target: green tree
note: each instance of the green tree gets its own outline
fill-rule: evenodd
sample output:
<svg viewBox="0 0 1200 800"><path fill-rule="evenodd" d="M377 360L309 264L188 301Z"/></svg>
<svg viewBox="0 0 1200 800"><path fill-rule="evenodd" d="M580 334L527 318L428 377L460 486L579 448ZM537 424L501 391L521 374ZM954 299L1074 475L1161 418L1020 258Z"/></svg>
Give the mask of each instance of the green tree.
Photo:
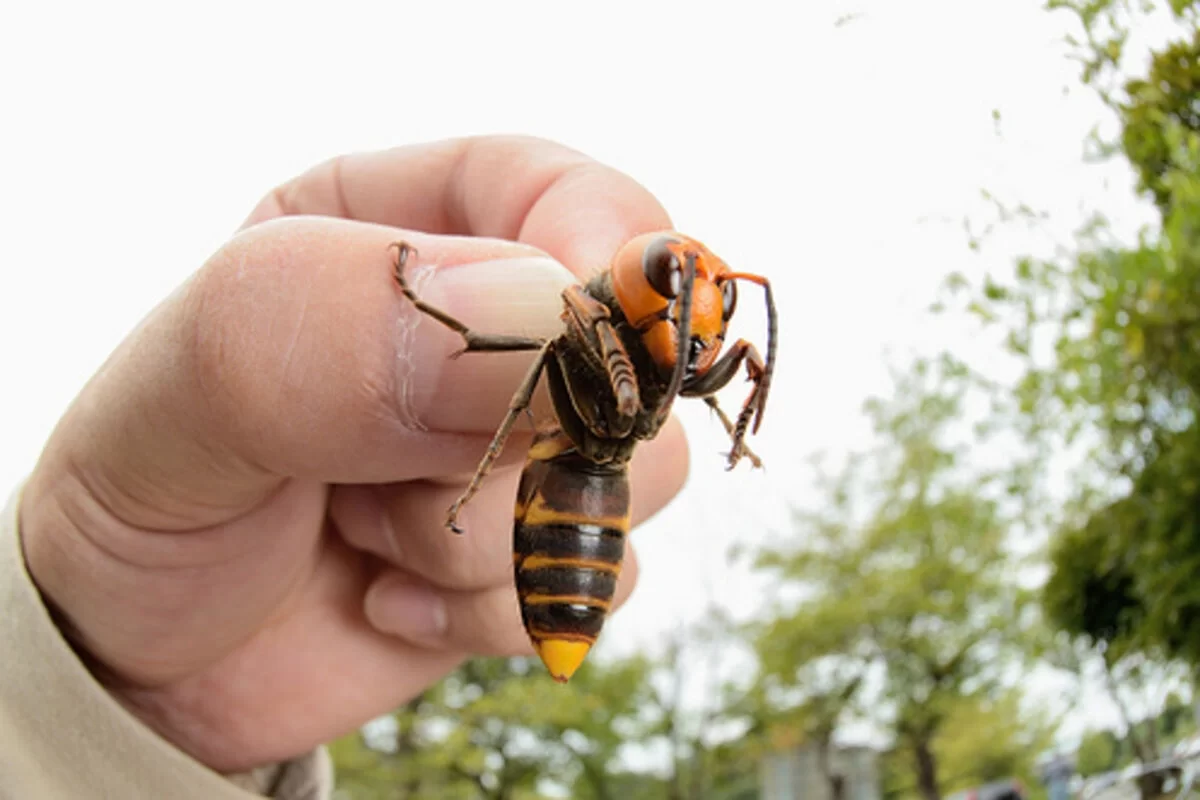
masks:
<svg viewBox="0 0 1200 800"><path fill-rule="evenodd" d="M833 767L833 753L836 733L853 713L855 699L861 687L863 676L858 665L831 654L805 664L794 670L769 663L755 688L759 710L755 717L757 726L753 731L760 743L761 756L772 751L785 751L807 745L815 748L817 764L832 800L843 800L845 794L844 779ZM769 635L762 639L763 648L773 659L787 658L791 647L782 641L772 641ZM782 625L781 637L803 636L803 631L821 632L808 627L810 619L789 630ZM797 652L806 647L806 643L793 641Z"/></svg>
<svg viewBox="0 0 1200 800"><path fill-rule="evenodd" d="M1177 0L1168 4L1119 0L1054 0L1048 7L1073 13L1083 34L1074 38L1084 83L1096 89L1113 114L1117 133L1106 142L1099 138L1101 156L1123 160L1137 177L1137 188L1153 201L1159 219L1131 243L1116 239L1100 216L1081 232L1075 246L1049 259L1021 259L1011 279L985 278L968 305L988 325L1003 326L1010 350L1024 369L1008 410L1043 458L1049 441L1059 441L1075 453L1068 495L1047 521L1057 532L1050 548L1051 575L1043 595L1047 620L1091 651L1107 690L1121 711L1129 750L1144 762L1159 756L1163 691L1177 658L1200 666L1200 595L1194 577L1200 565L1200 297L1200 35L1194 1ZM1164 41L1152 42L1148 60L1130 44L1148 16L1172 22ZM1151 719L1134 719L1133 706L1151 707ZM1045 481L1051 474L1044 460L1036 466ZM1159 787L1143 785L1143 796L1155 795Z"/></svg>
<svg viewBox="0 0 1200 800"><path fill-rule="evenodd" d="M880 444L823 485L828 497L819 511L799 517L796 547L781 547L762 554L759 564L804 597L799 607L781 608L759 638L766 671L784 686L802 686L823 663L835 676L841 668L845 688L870 670L882 675L880 695L867 702L877 723L886 724L907 756L918 791L927 800L939 800L943 788L936 743L955 710L998 684L1001 670L1023 654L1026 597L1014 581L1017 564L1008 552L1002 481L969 464L971 437L964 405L974 383L967 371L952 359L919 360L911 371L899 377L893 400L867 403Z"/></svg>
<svg viewBox="0 0 1200 800"><path fill-rule="evenodd" d="M1074 249L1049 259L1022 258L1010 279L985 278L968 305L988 325L1003 326L1010 350L1024 369L1009 407L1014 423L1046 454L1046 442L1057 440L1085 456L1072 463L1070 493L1050 524L1061 531L1052 548L1053 576L1046 588L1047 615L1063 629L1088 638L1113 665L1120 655L1137 651L1200 662L1200 592L1193 578L1200 566L1200 374L1200 113L1200 39L1194 2L1179 0L1168 5L1120 0L1056 0L1048 6L1073 13L1083 34L1075 38L1085 83L1096 88L1112 112L1119 131L1102 153L1126 161L1159 212L1159 223L1144 230L1136 242L1118 242L1099 217L1081 233ZM1174 21L1174 35L1151 51L1148 63L1130 51L1131 33L1147 14Z"/></svg>
<svg viewBox="0 0 1200 800"><path fill-rule="evenodd" d="M554 684L530 659L481 659L468 662L424 695L393 714L393 734L368 748L362 734L344 738L332 746L341 792L352 800L383 798L442 798L526 800L543 797L538 788L551 784L574 788L574 797L602 799L630 796L627 789L639 779L614 767L617 754L626 741L642 739L649 725L641 719L649 691L647 680L651 664L643 659L591 664L566 685Z"/></svg>
<svg viewBox="0 0 1200 800"><path fill-rule="evenodd" d="M1172 691L1165 700L1163 710L1158 719L1160 734L1164 740L1174 743L1195 733L1197 729L1197 720L1192 706L1178 691Z"/></svg>
<svg viewBox="0 0 1200 800"><path fill-rule="evenodd" d="M1119 769L1130 763L1136 756L1129 739L1107 729L1088 730L1081 739L1077 752L1077 768L1080 775L1087 777ZM1135 727L1139 729L1138 734L1142 739L1153 737L1164 743L1174 743L1196 732L1196 724L1191 706L1178 692L1170 692L1163 704L1162 711L1151 718L1139 721Z"/></svg>
<svg viewBox="0 0 1200 800"><path fill-rule="evenodd" d="M1058 721L1043 710L1026 707L1025 697L1019 689L1009 688L989 695L968 698L953 708L935 740L934 749L944 774L943 784L946 791L956 791L1003 779L1016 778L1026 787L1033 788L1040 784L1036 758L1051 747Z"/></svg>
<svg viewBox="0 0 1200 800"><path fill-rule="evenodd" d="M1086 777L1104 773L1121 767L1121 739L1110 730L1088 730L1081 739L1076 756L1078 773Z"/></svg>
<svg viewBox="0 0 1200 800"><path fill-rule="evenodd" d="M741 634L733 622L714 610L699 623L682 628L666 642L665 651L652 658L593 659L565 685L555 684L529 659L483 659L470 661L434 688L392 715L390 734L347 736L332 746L341 791L346 800L373 800L385 798L504 798L534 800L553 790L582 800L749 800L757 794L759 750L752 680L729 681L727 658L739 649ZM635 772L626 756L633 751L669 754L663 769Z"/></svg>
<svg viewBox="0 0 1200 800"><path fill-rule="evenodd" d="M754 665L741 628L722 610L711 604L698 622L682 628L669 638L663 655L657 659L650 681L652 690L644 705L644 715L653 723L640 743L671 754L659 796L668 800L744 800L758 796L758 767L762 754L763 708L756 674L750 673Z"/></svg>
<svg viewBox="0 0 1200 800"><path fill-rule="evenodd" d="M1139 175L1139 188L1151 194L1160 210L1167 214L1176 200L1174 188L1178 147L1200 134L1200 110L1195 101L1200 92L1200 30L1193 29L1186 38L1175 41L1153 54L1150 67L1145 78L1129 80L1126 85L1127 98L1119 107L1122 124L1122 148Z"/></svg>

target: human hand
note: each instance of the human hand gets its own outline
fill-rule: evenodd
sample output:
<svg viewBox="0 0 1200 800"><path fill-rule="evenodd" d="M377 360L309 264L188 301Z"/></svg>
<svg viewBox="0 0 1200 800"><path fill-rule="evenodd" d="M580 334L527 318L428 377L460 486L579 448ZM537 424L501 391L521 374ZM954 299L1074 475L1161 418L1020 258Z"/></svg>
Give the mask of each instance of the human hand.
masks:
<svg viewBox="0 0 1200 800"><path fill-rule="evenodd" d="M403 238L421 254L413 275L422 296L480 331L549 336L559 329L560 291L573 277L547 254L580 276L603 266L621 244L638 233L672 227L652 195L628 178L558 145L527 139L483 137L334 159L268 195L235 236L122 343L61 419L22 495L19 521L29 570L76 648L113 695L172 743L218 771L233 772L293 757L413 698L470 656L530 653L511 581L512 499L530 433L515 432L496 470L460 518L467 535L455 536L444 528L445 510L465 485L533 356L530 352L446 357L462 346L455 334L420 317L394 286L388 245ZM634 523L656 512L682 486L688 458L681 428L674 422L636 455L632 466ZM616 599L623 602L632 589L637 563L628 552Z"/></svg>

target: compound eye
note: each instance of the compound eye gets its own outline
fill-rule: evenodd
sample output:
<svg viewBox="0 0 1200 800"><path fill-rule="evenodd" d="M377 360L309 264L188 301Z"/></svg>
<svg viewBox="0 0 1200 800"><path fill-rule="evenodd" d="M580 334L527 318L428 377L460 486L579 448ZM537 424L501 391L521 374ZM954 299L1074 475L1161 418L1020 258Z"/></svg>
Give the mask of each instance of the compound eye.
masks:
<svg viewBox="0 0 1200 800"><path fill-rule="evenodd" d="M722 296L723 308L722 313L724 321L728 322L732 317L736 308L737 302L737 292L736 283L733 279L724 281L722 288Z"/></svg>
<svg viewBox="0 0 1200 800"><path fill-rule="evenodd" d="M664 298L673 299L678 295L681 287L681 266L678 258L668 247L668 239L660 238L649 244L644 251L642 262L644 274L655 291Z"/></svg>

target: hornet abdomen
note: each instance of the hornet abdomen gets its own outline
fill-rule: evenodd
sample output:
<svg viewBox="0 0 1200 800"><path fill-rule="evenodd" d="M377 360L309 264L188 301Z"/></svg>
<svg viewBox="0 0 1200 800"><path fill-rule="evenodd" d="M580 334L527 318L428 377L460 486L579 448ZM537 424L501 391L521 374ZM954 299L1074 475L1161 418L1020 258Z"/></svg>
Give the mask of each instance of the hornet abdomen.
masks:
<svg viewBox="0 0 1200 800"><path fill-rule="evenodd" d="M523 623L537 652L555 679L565 683L580 665L595 642L611 608L630 524L630 493L627 463L597 464L577 454L571 441L556 424L540 429L532 444L520 482L515 508L514 539L514 570Z"/></svg>

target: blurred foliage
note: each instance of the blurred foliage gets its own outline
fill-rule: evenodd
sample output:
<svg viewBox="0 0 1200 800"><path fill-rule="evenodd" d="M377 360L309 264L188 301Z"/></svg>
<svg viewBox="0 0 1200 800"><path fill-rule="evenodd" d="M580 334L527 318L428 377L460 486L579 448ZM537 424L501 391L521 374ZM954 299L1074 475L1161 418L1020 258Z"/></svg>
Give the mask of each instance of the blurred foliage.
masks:
<svg viewBox="0 0 1200 800"><path fill-rule="evenodd" d="M1146 78L1130 80L1126 85L1128 99L1121 107L1123 149L1139 174L1140 188L1151 193L1161 211L1167 212L1175 200L1172 185L1176 179L1177 152L1200 132L1200 106L1196 101L1200 88L1200 30L1193 30L1190 38L1174 42L1154 55Z"/></svg>
<svg viewBox="0 0 1200 800"><path fill-rule="evenodd" d="M1022 691L1008 687L992 696L984 695L964 699L952 709L934 740L933 747L939 768L939 788L943 795L972 788L989 782L1015 778L1026 788L1027 796L1037 800L1046 795L1038 780L1037 758L1052 746L1057 722L1047 718L1044 711L1029 708ZM898 748L885 753L882 762L883 797L892 800L919 797L908 753Z"/></svg>
<svg viewBox="0 0 1200 800"><path fill-rule="evenodd" d="M1078 773L1085 777L1101 774L1116 769L1122 765L1121 755L1123 742L1112 730L1089 730L1081 739L1076 756Z"/></svg>
<svg viewBox="0 0 1200 800"><path fill-rule="evenodd" d="M1181 719L1162 694L1177 658L1200 667L1200 479L1200 154L1200 33L1195 2L1125 2L1121 0L1054 0L1048 7L1073 13L1083 35L1072 39L1085 83L1095 89L1111 111L1119 133L1096 151L1101 157L1125 161L1159 217L1132 242L1118 240L1099 216L1080 231L1075 246L1048 259L1022 258L1010 279L988 276L968 290L964 307L985 325L999 329L1022 371L1016 390L996 403L1031 444L1042 484L1068 470L1067 495L1043 517L1057 531L1049 547L1050 576L1042 593L1046 619L1099 662L1099 674L1123 719L1121 740L1094 731L1080 747L1081 767L1091 772L1113 767L1129 756L1148 762L1163 754L1163 741L1176 736L1163 723ZM1131 42L1155 27L1145 23L1167 21L1165 42L1150 42L1151 53L1143 62ZM971 282L955 274L947 287L960 294ZM1051 458L1073 449L1076 459L1066 467ZM1150 708L1149 718L1136 720L1133 708ZM1142 785L1147 797L1159 787ZM1080 675L1089 658L1078 658Z"/></svg>
<svg viewBox="0 0 1200 800"><path fill-rule="evenodd" d="M1057 722L1043 709L1029 708L1020 690L1009 688L993 696L976 698L958 705L949 716L934 742L934 750L943 769L942 787L947 793L1013 777L1031 789L1039 785L1036 756L1052 748Z"/></svg>
<svg viewBox="0 0 1200 800"><path fill-rule="evenodd" d="M372 735L370 730L340 739L331 748L338 772L339 796L345 800L381 800L385 798L486 798L524 800L566 796L583 800L637 800L655 798L738 800L756 796L759 750L752 736L713 741L708 731L730 724L745 732L751 726L743 693L724 685L710 689L709 704L699 709L684 707L683 688L704 667L704 655L729 649L729 624L720 620L683 630L657 662L641 657L590 662L565 685L552 682L535 659L497 659L469 661L427 693L391 715L390 730ZM631 748L670 752L666 770L636 772L621 761Z"/></svg>
<svg viewBox="0 0 1200 800"><path fill-rule="evenodd" d="M1045 602L1049 616L1065 630L1103 642L1111 660L1133 649L1159 650L1200 665L1200 585L1193 577L1200 573L1200 440L1200 429L1193 425L1183 432L1161 435L1158 450L1135 478L1131 493L1095 511L1081 527L1064 531L1052 549L1053 574L1047 584Z"/></svg>
<svg viewBox="0 0 1200 800"><path fill-rule="evenodd" d="M1082 230L1075 250L1051 259L1022 259L1009 281L986 277L966 304L987 326L1003 326L1010 352L1023 363L1024 374L1008 407L1013 424L1032 440L1090 447L1057 521L1062 531L1052 547L1053 574L1046 588L1046 611L1061 629L1088 638L1110 662L1137 650L1200 662L1200 585L1193 579L1200 565L1200 429L1195 425L1200 404L1200 110L1200 41L1193 2L1177 2L1162 10L1155 3L1091 2L1051 2L1051 8L1072 10L1086 35L1076 42L1089 84L1120 83L1122 91L1099 88L1120 124L1122 148L1109 154L1127 160L1159 210L1161 224L1145 230L1134 244L1112 240L1102 219ZM1151 54L1145 74L1128 75L1126 47L1137 20L1153 13L1168 13L1181 34ZM951 287L964 287L965 279L956 275Z"/></svg>
<svg viewBox="0 0 1200 800"><path fill-rule="evenodd" d="M1081 739L1077 754L1077 772L1086 777L1124 768L1138 759L1128 736L1120 736L1110 729L1088 730ZM1161 749L1165 751L1168 745L1178 742L1197 732L1196 719L1191 705L1177 693L1171 693L1164 702L1162 712L1152 719L1143 719L1137 723L1138 735L1142 740L1153 739L1163 744Z"/></svg>
<svg viewBox="0 0 1200 800"><path fill-rule="evenodd" d="M338 764L339 784L346 798L420 797L475 798L538 798L539 783L548 780L587 789L576 796L606 797L605 786L591 786L606 774L608 764L626 737L636 737L648 724L639 713L648 693L645 660L632 660L607 671L586 671L564 687L547 680L543 671L529 659L472 660L421 697L393 714L395 734L391 741L369 749L361 737L349 737L337 743L333 751Z"/></svg>
<svg viewBox="0 0 1200 800"><path fill-rule="evenodd" d="M782 609L762 627L757 643L767 685L782 701L790 698L807 723L806 734L820 744L831 737L843 715L868 708L887 709L887 717L874 720L887 726L909 757L921 796L937 800L943 778L937 744L946 725L968 707L983 708L984 696L999 683L1001 670L1025 659L1030 599L1013 581L1016 564L1005 547L1009 524L1001 511L999 478L971 469L963 436L964 403L972 385L968 371L952 359L918 360L911 371L899 376L892 398L867 403L878 441L876 450L852 460L841 473L821 479L826 494L816 512L797 515L799 545L764 551L758 562L782 586L795 585L805 596L796 609ZM879 689L866 692L868 675L881 677Z"/></svg>
<svg viewBox="0 0 1200 800"><path fill-rule="evenodd" d="M1052 12L1060 11L1070 14L1078 25L1078 29L1066 38L1073 49L1073 56L1081 66L1080 78L1082 83L1093 88L1110 107L1120 107L1121 101L1117 88L1128 81L1125 68L1130 56L1131 35L1152 20L1168 15L1175 25L1186 30L1195 28L1197 17L1197 0L1072 0L1048 0L1045 7Z"/></svg>
<svg viewBox="0 0 1200 800"><path fill-rule="evenodd" d="M1102 642L1130 641L1145 617L1145 610L1140 599L1134 592L1133 565L1126 562L1120 549L1109 547L1111 542L1120 541L1127 525L1137 525L1130 512L1133 501L1126 499L1113 504L1079 528L1066 530L1052 543L1051 558L1054 569L1045 587L1044 604L1049 619L1059 627L1072 634L1091 637Z"/></svg>

